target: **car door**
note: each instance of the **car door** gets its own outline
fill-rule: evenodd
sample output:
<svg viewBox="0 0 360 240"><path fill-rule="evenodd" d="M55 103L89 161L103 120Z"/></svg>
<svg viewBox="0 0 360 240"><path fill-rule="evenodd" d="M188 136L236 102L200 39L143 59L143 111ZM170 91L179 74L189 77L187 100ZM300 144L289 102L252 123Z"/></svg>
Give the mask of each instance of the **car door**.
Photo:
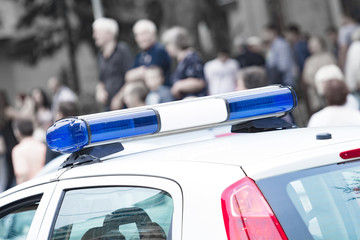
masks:
<svg viewBox="0 0 360 240"><path fill-rule="evenodd" d="M50 204L46 213L45 220L41 227L41 233L38 239L55 239L60 240L101 238L102 239L166 239L181 240L182 194L181 189L177 183L171 180L157 177L143 176L100 176L82 178L61 180L55 190Z"/></svg>
<svg viewBox="0 0 360 240"><path fill-rule="evenodd" d="M45 184L39 185L20 190L10 194L0 199L0 239L38 239L39 230L44 218L46 210L57 182L52 182Z"/></svg>

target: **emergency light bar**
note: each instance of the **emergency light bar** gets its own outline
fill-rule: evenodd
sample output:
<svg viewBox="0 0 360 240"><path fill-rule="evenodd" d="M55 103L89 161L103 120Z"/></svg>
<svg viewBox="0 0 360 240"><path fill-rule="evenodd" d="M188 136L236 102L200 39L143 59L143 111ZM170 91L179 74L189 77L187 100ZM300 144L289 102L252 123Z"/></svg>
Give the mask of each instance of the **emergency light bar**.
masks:
<svg viewBox="0 0 360 240"><path fill-rule="evenodd" d="M51 150L59 152L68 153L77 152L83 148L119 139L180 130L234 121L244 121L268 117L281 116L295 108L297 104L296 94L290 87L279 86L266 87L220 95L206 97L189 100L179 101L156 105L130 109L113 111L70 118L65 118L54 123L47 131L47 143Z"/></svg>

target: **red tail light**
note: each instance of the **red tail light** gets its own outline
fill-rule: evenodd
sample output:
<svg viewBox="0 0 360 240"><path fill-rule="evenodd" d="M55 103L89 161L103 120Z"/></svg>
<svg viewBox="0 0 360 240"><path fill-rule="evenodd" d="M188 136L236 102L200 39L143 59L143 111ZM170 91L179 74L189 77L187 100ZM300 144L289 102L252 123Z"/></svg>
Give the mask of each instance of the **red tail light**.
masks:
<svg viewBox="0 0 360 240"><path fill-rule="evenodd" d="M287 239L286 235L272 210L265 199L253 180L247 177L244 178L228 187L222 194L222 208L226 231L227 232L228 240L263 240L267 239L276 240L282 240Z"/></svg>

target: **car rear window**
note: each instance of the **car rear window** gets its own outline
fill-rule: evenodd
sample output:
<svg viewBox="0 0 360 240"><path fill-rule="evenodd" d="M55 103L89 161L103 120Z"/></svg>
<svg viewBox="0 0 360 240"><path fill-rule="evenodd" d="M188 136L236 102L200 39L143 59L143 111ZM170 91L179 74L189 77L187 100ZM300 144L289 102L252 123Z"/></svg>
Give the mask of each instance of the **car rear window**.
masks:
<svg viewBox="0 0 360 240"><path fill-rule="evenodd" d="M286 233L289 239L340 239L344 240L349 239L360 239L360 161L332 165L286 174L262 180L256 182L275 213Z"/></svg>
<svg viewBox="0 0 360 240"><path fill-rule="evenodd" d="M90 188L70 190L65 193L60 209L58 213L51 239L85 239L152 239L161 240L171 236L171 228L173 208L173 201L171 197L167 192L157 189L137 187L101 187L97 188Z"/></svg>

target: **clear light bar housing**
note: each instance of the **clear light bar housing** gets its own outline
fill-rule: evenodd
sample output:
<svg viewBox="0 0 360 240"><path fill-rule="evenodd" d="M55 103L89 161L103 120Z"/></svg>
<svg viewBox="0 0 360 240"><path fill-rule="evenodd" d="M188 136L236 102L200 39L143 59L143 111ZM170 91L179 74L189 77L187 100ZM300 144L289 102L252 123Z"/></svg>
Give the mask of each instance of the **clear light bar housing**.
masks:
<svg viewBox="0 0 360 240"><path fill-rule="evenodd" d="M119 139L180 130L203 127L228 122L239 122L268 117L276 116L280 116L290 111L296 106L297 102L295 93L291 88L279 86L272 86L262 88L200 98L189 100L178 101L162 104L131 109L114 111L63 119L58 121L47 130L47 142L49 147L54 151L66 153L76 152L83 148Z"/></svg>

